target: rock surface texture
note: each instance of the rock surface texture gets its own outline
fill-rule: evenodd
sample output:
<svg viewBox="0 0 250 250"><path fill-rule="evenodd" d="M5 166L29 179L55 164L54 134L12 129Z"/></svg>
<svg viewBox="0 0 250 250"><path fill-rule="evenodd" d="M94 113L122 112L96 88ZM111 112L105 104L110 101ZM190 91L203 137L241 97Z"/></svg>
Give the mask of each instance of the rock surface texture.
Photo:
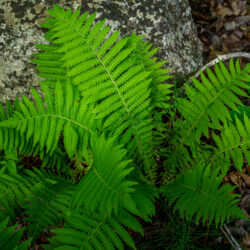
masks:
<svg viewBox="0 0 250 250"><path fill-rule="evenodd" d="M66 8L70 7L74 10L82 5L82 12L88 11L91 13L97 11L97 19L107 18L107 24L112 27L112 31L120 29L122 35L130 34L134 31L139 35L145 35L146 39L153 43L155 47L159 47L158 56L163 60L168 59L167 67L171 69L175 73L180 73L186 75L195 71L202 66L202 46L197 36L197 33L192 18L188 0L126 0L74 0L70 1L64 0L0 0L0 102L4 103L6 99L12 100L24 94L30 96L29 87L39 88L39 80L35 73L34 65L29 60L32 54L38 51L33 44L42 43L46 43L43 37L44 31L39 25L48 14L46 10L56 4Z"/></svg>

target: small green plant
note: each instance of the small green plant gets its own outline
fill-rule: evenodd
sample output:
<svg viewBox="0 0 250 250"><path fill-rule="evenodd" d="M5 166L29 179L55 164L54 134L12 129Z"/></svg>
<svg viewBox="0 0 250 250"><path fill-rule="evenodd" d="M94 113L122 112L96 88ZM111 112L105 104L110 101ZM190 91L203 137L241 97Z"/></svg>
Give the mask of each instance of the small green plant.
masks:
<svg viewBox="0 0 250 250"><path fill-rule="evenodd" d="M250 121L245 112L240 120L236 114L234 123L229 115L231 110L239 112L238 107L244 107L239 96L247 98L250 67L249 63L244 69L240 68L239 59L235 63L231 59L229 69L221 62L215 65L215 73L207 68L207 75L201 73L201 82L193 78L193 86L186 85L186 97L175 97L176 102L172 105L171 98L173 85L164 82L171 77L168 70L162 68L166 61L160 62L154 56L158 49L151 49L151 45L135 34L119 39L119 30L108 37L109 27L104 25L105 20L94 24L95 14L91 15L87 12L80 16L80 8L75 13L56 6L49 11L50 16L42 26L49 29L45 36L49 43L36 46L42 51L34 55L33 62L37 64L38 75L46 79L41 82L43 97L32 88L33 102L25 96L13 104L6 102L6 109L0 105L0 149L3 153L0 171L0 219L2 228L15 223L18 217L24 216L26 227L17 233L11 244L18 246L18 242L22 233L29 238L28 244L35 241L44 231L48 231L50 244L44 245L44 249L124 249L124 243L136 250L136 246L126 228L143 234L140 219L150 222L155 212L154 201L161 192L186 219L212 223L213 220L217 226L232 216L239 218L246 218L236 203L240 200L231 192L234 188L228 185L221 186L221 180L233 162L234 166L241 171L245 159L250 164ZM38 158L41 165L28 168L23 160L25 158ZM13 233L13 226L9 227L0 243L7 242ZM164 116L172 116L170 127L165 121ZM213 143L207 144L204 138L209 138Z"/></svg>

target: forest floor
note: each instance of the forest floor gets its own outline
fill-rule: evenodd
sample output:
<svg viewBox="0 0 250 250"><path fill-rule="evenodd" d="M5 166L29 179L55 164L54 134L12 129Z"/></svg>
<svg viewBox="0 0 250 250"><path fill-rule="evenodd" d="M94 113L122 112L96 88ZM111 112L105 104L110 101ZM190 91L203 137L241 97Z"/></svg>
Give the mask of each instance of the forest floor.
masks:
<svg viewBox="0 0 250 250"><path fill-rule="evenodd" d="M189 0L191 7L193 18L197 28L198 35L203 44L204 50L204 62L206 63L217 57L218 55L236 52L250 52L250 1L242 0Z"/></svg>

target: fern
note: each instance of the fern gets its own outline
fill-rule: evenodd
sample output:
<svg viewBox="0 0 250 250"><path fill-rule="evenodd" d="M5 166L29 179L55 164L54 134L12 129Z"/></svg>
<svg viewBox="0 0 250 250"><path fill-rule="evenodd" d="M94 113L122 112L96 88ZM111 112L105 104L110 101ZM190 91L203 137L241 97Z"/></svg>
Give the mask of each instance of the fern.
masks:
<svg viewBox="0 0 250 250"><path fill-rule="evenodd" d="M131 192L135 191L134 187L137 183L126 178L126 176L134 169L128 166L130 160L125 160L126 150L124 150L119 146L114 144L114 138L107 140L103 136L99 138L92 136L92 150L94 154L94 162L92 167L78 185L73 197L73 207L79 207L84 206L89 211L95 212L97 209L110 215L113 210L117 214L119 210L119 206L123 207L127 206L134 207L135 205L130 196Z"/></svg>
<svg viewBox="0 0 250 250"><path fill-rule="evenodd" d="M64 229L57 229L53 230L57 235L53 237L50 241L55 249L120 249L124 249L122 241L123 241L132 248L136 249L133 241L128 233L124 227L129 227L135 231L140 232L143 236L143 232L141 226L136 219L127 212L125 210L121 210L118 215L113 215L110 217L106 215L104 216L97 213L92 214L84 210L83 212L74 210L75 211L68 211L66 214L66 223Z"/></svg>
<svg viewBox="0 0 250 250"><path fill-rule="evenodd" d="M104 21L102 21L93 25L95 14L88 17L88 12L78 18L79 10L72 14L70 10L66 12L62 9L57 7L49 11L52 18L45 24L54 35L50 37L52 43L60 48L55 52L64 54L61 59L63 62L62 68L67 69L67 75L78 88L81 92L83 98L87 98L88 103L96 105L94 111L96 118L104 120L104 128L109 131L116 131L116 135L121 135L120 142L123 144L128 144L129 151L132 157L140 162L144 162L144 167L150 171L150 166L155 165L153 157L152 138L152 129L154 125L151 118L152 115L150 110L151 84L155 85L170 77L165 77L166 70L160 70L159 67L164 63L153 63L156 61L148 59L155 53L148 52L148 48L143 51L147 66L147 70L143 69L143 65L137 63L133 56L135 51L129 44L133 38L124 38L116 42L119 36L119 31L115 33L105 40L105 38L109 30L107 26L103 27ZM151 80L151 76L156 78L153 83Z"/></svg>
<svg viewBox="0 0 250 250"><path fill-rule="evenodd" d="M95 23L95 14L89 16L88 11L80 16L80 8L74 14L55 5L43 26L49 30L45 36L49 44L36 46L44 52L37 53L32 61L38 65L39 76L45 79L42 83L42 95L33 89L33 102L24 96L13 104L7 102L6 107L0 106L0 231L4 230L8 222L7 216L15 223L17 217L24 215L28 226L14 233L16 226L8 227L0 237L5 242L12 248L17 245L24 232L36 239L46 229L54 233L45 249L124 249L124 243L136 250L135 245L126 228L142 233L142 228L136 217L150 222L155 213L155 201L159 191L153 184L168 183L162 177L181 172L170 184L160 187L161 191L187 219L206 220L211 224L215 219L215 225L221 224L231 216L241 218L245 217L237 206L238 199L232 192L234 188L227 185L221 186L221 181L232 162L237 169L242 170L244 161L250 162L249 147L249 118L245 113L244 120L237 117L231 119L232 113L241 111L240 107L244 107L239 96L248 98L246 91L249 87L249 63L242 71L238 62L229 61L230 73L222 62L215 65L215 74L208 68L206 75L201 72L201 82L193 78L194 87L186 86L186 98L177 99L179 113L174 120L172 135L167 135L163 117L170 104L171 85L164 82L170 78L168 70L162 68L166 61L160 62L154 56L157 50L135 34L119 39L119 30L108 37L109 27L104 26L105 20ZM24 157L36 157L41 161L37 167L27 171ZM30 240L19 247L28 247ZM167 144L168 149L161 148ZM206 143L209 137L211 144Z"/></svg>
<svg viewBox="0 0 250 250"><path fill-rule="evenodd" d="M213 138L217 145L217 147L214 153L208 161L215 164L221 169L223 169L225 174L226 174L228 168L231 162L229 158L232 158L234 166L241 171L244 161L244 155L249 165L250 163L250 121L246 114L244 116L244 126L239 119L235 116L236 125L229 123L222 132L221 136L217 136L217 135L213 133Z"/></svg>
<svg viewBox="0 0 250 250"><path fill-rule="evenodd" d="M7 217L6 219L0 222L0 248L3 250L8 250L12 249L19 250L26 250L30 246L32 238L19 244L17 243L19 242L21 238L25 228L24 227L21 229L17 230L17 225L12 225L14 226L7 227L9 219Z"/></svg>
<svg viewBox="0 0 250 250"><path fill-rule="evenodd" d="M15 111L13 116L10 119L0 122L0 127L5 128L13 128L21 134L26 134L26 139L32 138L32 142L26 143L34 148L37 144L42 152L45 147L46 149L46 153L52 154L57 147L57 146L61 132L64 136L64 146L68 156L72 159L75 154L78 153L78 155L88 157L87 148L90 134L95 127L91 115L88 110L90 108L85 104L84 100L80 101L78 99L78 92L73 90L72 86L69 82L64 90L58 82L55 92L55 96L52 95L48 87L43 86L43 91L45 95L45 107L41 98L37 91L32 90L34 98L35 105L25 97L23 102L19 102L20 111Z"/></svg>
<svg viewBox="0 0 250 250"><path fill-rule="evenodd" d="M178 209L181 215L191 220L194 216L197 222L201 217L204 225L207 219L209 226L214 219L216 225L224 223L225 220L229 220L230 216L241 218L246 218L239 207L237 207L237 203L240 199L236 199L237 195L231 193L235 188L227 184L220 187L220 185L224 175L218 175L218 171L213 170L210 166L205 167L201 164L192 169L185 174L178 176L174 182L163 187L162 190L168 200L175 203L174 210Z"/></svg>
<svg viewBox="0 0 250 250"><path fill-rule="evenodd" d="M239 98L235 95L240 95L244 97L249 97L242 89L247 89L250 87L244 82L248 81L249 77L250 68L248 64L242 71L240 68L238 60L235 66L231 59L230 66L230 74L223 63L221 62L215 65L215 74L208 68L207 72L209 79L201 72L202 83L195 79L193 79L194 87L186 86L186 91L188 100L182 99L179 102L179 109L185 120L181 123L176 135L173 139L171 143L174 147L172 151L174 153L169 156L171 160L170 164L177 164L181 166L183 161L185 167L192 165L192 156L186 147L190 147L192 152L195 152L196 145L200 145L200 139L202 135L209 137L209 128L216 129L222 129L221 122L225 124L230 117L229 108L233 110L237 110L237 105L243 105Z"/></svg>

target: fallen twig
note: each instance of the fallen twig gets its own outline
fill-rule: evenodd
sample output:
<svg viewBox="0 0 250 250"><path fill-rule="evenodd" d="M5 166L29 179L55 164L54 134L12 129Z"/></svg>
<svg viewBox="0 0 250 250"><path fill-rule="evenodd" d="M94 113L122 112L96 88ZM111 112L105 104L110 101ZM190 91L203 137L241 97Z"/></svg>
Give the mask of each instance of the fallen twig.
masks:
<svg viewBox="0 0 250 250"><path fill-rule="evenodd" d="M228 228L226 224L222 225L224 226L220 226L220 228L222 232L228 240L234 250L242 250L242 249L239 244L233 236L229 229Z"/></svg>
<svg viewBox="0 0 250 250"><path fill-rule="evenodd" d="M191 77L196 79L200 76L201 72L203 72L208 68L212 67L213 66L220 61L226 61L232 58L246 58L250 59L250 53L244 52L236 52L227 54L224 55L220 55L215 59L211 61L205 65L194 75ZM185 85L184 87L183 85L179 92L179 95L183 93L185 89ZM192 79L190 79L189 81L190 85L192 83Z"/></svg>

